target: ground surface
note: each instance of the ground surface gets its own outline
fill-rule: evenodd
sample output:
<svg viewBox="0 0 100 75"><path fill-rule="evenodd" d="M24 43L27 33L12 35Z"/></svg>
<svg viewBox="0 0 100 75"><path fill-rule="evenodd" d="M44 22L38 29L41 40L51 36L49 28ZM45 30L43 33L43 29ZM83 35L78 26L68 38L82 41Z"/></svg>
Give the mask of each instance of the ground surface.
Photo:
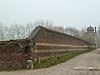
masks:
<svg viewBox="0 0 100 75"><path fill-rule="evenodd" d="M5 72L5 71L0 72L0 75L100 75L100 70L93 70L95 71L88 70L88 67L92 67L91 66L96 68L99 69L100 69L100 49L96 49L98 50L95 50L91 52L84 54L78 56L73 58L74 59L71 59L64 63L62 63L52 67L43 69L32 70L28 70L16 71ZM81 70L75 70L75 68L79 68L77 67L81 67ZM86 69L83 69L84 68Z"/></svg>

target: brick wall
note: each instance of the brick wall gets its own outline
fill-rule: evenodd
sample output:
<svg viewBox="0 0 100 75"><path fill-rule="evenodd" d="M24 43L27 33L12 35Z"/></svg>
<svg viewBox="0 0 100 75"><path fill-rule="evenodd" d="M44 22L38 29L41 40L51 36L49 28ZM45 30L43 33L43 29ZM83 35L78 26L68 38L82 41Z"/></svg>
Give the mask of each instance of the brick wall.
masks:
<svg viewBox="0 0 100 75"><path fill-rule="evenodd" d="M92 44L84 40L71 36L67 34L55 31L51 29L46 28L41 26L40 26L36 28L29 37L29 39L33 39L34 41L34 45L35 43L34 48L35 49L33 49L35 53L35 56L41 58L41 57L45 57L49 56L47 57L54 55L59 55L61 53L65 53L69 51L82 50L88 50L90 46L95 44Z"/></svg>
<svg viewBox="0 0 100 75"><path fill-rule="evenodd" d="M13 40L15 41L11 40L13 41L6 41L0 42L0 70L8 70L21 69L26 67L26 63L27 59L30 59L30 55L31 53L29 47L29 41L25 40Z"/></svg>

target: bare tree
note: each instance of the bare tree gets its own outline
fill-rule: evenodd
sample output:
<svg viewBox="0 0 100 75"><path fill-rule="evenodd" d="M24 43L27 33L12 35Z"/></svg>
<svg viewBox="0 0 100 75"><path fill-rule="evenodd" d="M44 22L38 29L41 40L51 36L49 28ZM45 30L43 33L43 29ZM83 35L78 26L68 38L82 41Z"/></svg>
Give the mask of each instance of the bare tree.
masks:
<svg viewBox="0 0 100 75"><path fill-rule="evenodd" d="M51 21L45 20L47 21L40 20L38 21L37 21L34 23L36 27L37 26L39 25L42 26L49 28L52 28L53 23Z"/></svg>
<svg viewBox="0 0 100 75"><path fill-rule="evenodd" d="M72 28L73 36L80 38L80 31L75 28Z"/></svg>
<svg viewBox="0 0 100 75"><path fill-rule="evenodd" d="M15 26L16 35L18 39L23 38L24 40L27 36L27 30L30 30L27 28L30 28L30 26L25 27L27 26L19 24L18 24L13 25ZM31 31L32 30L28 31L31 32Z"/></svg>
<svg viewBox="0 0 100 75"><path fill-rule="evenodd" d="M43 20L39 20L39 21L34 22L34 25L39 26L40 25L41 26L45 26L45 22Z"/></svg>
<svg viewBox="0 0 100 75"><path fill-rule="evenodd" d="M66 27L65 29L65 33L66 33L73 36L80 38L80 31L75 28L70 27Z"/></svg>
<svg viewBox="0 0 100 75"><path fill-rule="evenodd" d="M16 31L15 29L16 29L14 25L9 26L11 27L7 27L7 33L8 39L15 39L15 35Z"/></svg>
<svg viewBox="0 0 100 75"><path fill-rule="evenodd" d="M64 29L64 33L70 34L69 31L69 27L67 27Z"/></svg>
<svg viewBox="0 0 100 75"><path fill-rule="evenodd" d="M0 34L1 40L4 40L4 38L6 31L6 27L1 24L3 23L0 23Z"/></svg>
<svg viewBox="0 0 100 75"><path fill-rule="evenodd" d="M84 40L88 41L89 39L86 34L86 27L83 27L80 32L80 36L82 36L80 38Z"/></svg>
<svg viewBox="0 0 100 75"><path fill-rule="evenodd" d="M46 20L44 23L45 27L52 29L53 27L53 23L50 21Z"/></svg>
<svg viewBox="0 0 100 75"><path fill-rule="evenodd" d="M14 25L15 29L17 38L19 39L21 34L20 31L20 24L16 24Z"/></svg>
<svg viewBox="0 0 100 75"><path fill-rule="evenodd" d="M53 29L60 32L64 32L64 28L61 26L54 26Z"/></svg>
<svg viewBox="0 0 100 75"><path fill-rule="evenodd" d="M25 39L27 35L27 30L25 26L24 25L20 25L20 32L21 38Z"/></svg>
<svg viewBox="0 0 100 75"><path fill-rule="evenodd" d="M36 23L30 23L32 22L26 24L27 35L28 37L37 25Z"/></svg>

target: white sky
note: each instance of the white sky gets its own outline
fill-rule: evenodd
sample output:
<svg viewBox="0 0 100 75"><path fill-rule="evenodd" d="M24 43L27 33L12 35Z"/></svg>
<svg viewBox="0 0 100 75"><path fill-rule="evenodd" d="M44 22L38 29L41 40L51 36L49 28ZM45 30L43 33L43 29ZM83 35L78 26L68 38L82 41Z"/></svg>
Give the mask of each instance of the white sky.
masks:
<svg viewBox="0 0 100 75"><path fill-rule="evenodd" d="M89 26L90 22L93 26L96 26L100 24L100 0L0 0L0 23L3 23L5 25L10 25L15 23L22 24L27 24L25 23L32 21L30 22L34 22L40 20L47 20L51 21L56 25L68 26L75 27L79 29L82 27L87 26Z"/></svg>

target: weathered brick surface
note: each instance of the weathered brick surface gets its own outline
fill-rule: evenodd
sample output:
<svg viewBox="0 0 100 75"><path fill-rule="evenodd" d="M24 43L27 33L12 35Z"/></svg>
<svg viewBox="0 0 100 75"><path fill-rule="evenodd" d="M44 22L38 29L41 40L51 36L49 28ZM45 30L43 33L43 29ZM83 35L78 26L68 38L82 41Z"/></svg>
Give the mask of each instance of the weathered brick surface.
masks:
<svg viewBox="0 0 100 75"><path fill-rule="evenodd" d="M4 42L6 41L0 43L0 70L8 70L21 69L26 67L25 64L26 64L26 60L29 59L30 59L30 55L31 53L29 47L29 41L25 40L16 40L14 41L8 41Z"/></svg>
<svg viewBox="0 0 100 75"><path fill-rule="evenodd" d="M68 49L77 50L81 49L79 50L86 50L90 47L87 46L95 45L88 42L78 38L68 35L64 33L58 32L51 29L46 28L41 26L40 26L36 28L29 37L29 39L33 39L35 44L34 46L34 50L38 50L39 51L44 50L48 50L48 51L48 52L44 52L41 53L39 52L35 54L37 58L39 55L39 57L50 56L53 54L55 54L59 53L59 54L63 52L63 53L67 51L69 50ZM45 46L41 45L43 46L39 45L36 45L36 43L52 44L58 44L58 46L50 46L44 45ZM60 51L56 53L57 52L53 53L55 52L49 52L49 51L49 50L53 50L51 49L65 49L66 51ZM70 46L59 46L60 45L72 45ZM85 47L86 46L88 47Z"/></svg>
<svg viewBox="0 0 100 75"><path fill-rule="evenodd" d="M34 40L35 42L48 43L62 44L73 45L82 45L82 46L87 44L87 42L80 39L76 38L72 36L66 35L68 34L61 33L54 31L53 31L49 29L44 28L42 27L36 34Z"/></svg>

